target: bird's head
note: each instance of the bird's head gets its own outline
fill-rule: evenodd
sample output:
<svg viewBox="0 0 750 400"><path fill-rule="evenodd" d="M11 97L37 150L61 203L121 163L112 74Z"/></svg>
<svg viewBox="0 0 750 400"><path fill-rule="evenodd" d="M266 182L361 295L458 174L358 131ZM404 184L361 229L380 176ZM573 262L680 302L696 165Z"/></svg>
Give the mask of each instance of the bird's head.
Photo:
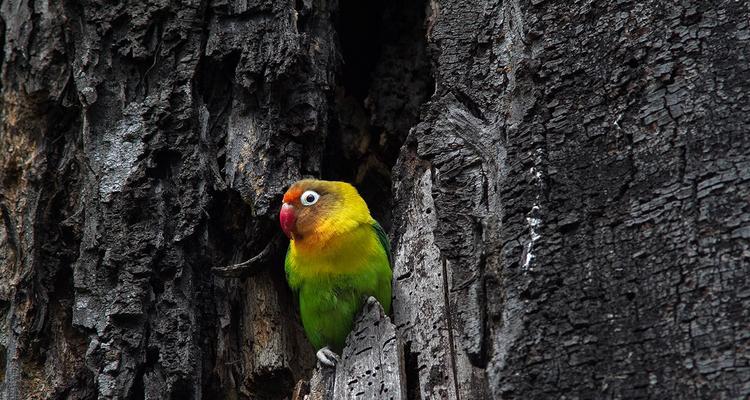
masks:
<svg viewBox="0 0 750 400"><path fill-rule="evenodd" d="M329 240L337 235L348 231L363 223L367 223L372 220L367 205L352 185L343 182L306 179L295 182L284 195L279 217L281 227L285 234L298 245L304 244L308 246L323 245Z"/></svg>

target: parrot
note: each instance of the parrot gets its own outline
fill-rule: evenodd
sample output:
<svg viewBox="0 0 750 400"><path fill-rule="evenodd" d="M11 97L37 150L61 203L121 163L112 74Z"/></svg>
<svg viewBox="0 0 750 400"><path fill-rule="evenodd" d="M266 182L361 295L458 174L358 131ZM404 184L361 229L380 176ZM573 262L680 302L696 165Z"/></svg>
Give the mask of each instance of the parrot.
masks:
<svg viewBox="0 0 750 400"><path fill-rule="evenodd" d="M347 182L304 179L293 183L283 196L283 202L279 214L279 221L282 231L290 239L285 259L285 271L287 282L298 300L301 321L307 338L316 350L316 358L325 366L334 367L358 312L366 302L379 301L386 313L390 312L391 299L392 263L389 240L383 228L370 214L368 206L355 187Z"/></svg>

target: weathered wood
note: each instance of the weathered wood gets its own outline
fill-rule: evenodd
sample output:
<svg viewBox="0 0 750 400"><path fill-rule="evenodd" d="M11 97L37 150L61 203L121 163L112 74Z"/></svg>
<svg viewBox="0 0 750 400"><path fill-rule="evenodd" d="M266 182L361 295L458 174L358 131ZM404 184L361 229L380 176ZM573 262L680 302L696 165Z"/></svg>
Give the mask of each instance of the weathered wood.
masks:
<svg viewBox="0 0 750 400"><path fill-rule="evenodd" d="M335 380L335 369L325 366L318 363L311 377L309 382L302 380L298 382L292 395L292 400L330 400L333 396L333 387Z"/></svg>
<svg viewBox="0 0 750 400"><path fill-rule="evenodd" d="M406 398L403 350L401 341L397 335L395 327L388 316L384 312L382 307L374 298L370 298L355 321L354 328L347 338L346 343L339 362L336 366L335 380L333 394L333 399L379 399L402 400Z"/></svg>
<svg viewBox="0 0 750 400"><path fill-rule="evenodd" d="M292 400L390 399L395 400L406 399L406 382L402 343L396 332L396 327L384 312L382 307L374 298L370 299L356 318L352 332L348 335L345 347L335 368L324 367L319 363L309 383L299 382Z"/></svg>
<svg viewBox="0 0 750 400"><path fill-rule="evenodd" d="M406 208L399 211L398 215L408 216L403 225L395 225L404 232L394 247L394 319L400 335L408 343L409 354L421 354L430 356L420 358L409 366L413 373L419 373L418 388L420 398L439 398L456 399L456 370L453 343L447 295L445 291L445 269L442 264L439 248L435 245L433 233L437 223L432 194L431 171L422 165L412 165L415 175L414 186L396 186L396 196L406 204Z"/></svg>

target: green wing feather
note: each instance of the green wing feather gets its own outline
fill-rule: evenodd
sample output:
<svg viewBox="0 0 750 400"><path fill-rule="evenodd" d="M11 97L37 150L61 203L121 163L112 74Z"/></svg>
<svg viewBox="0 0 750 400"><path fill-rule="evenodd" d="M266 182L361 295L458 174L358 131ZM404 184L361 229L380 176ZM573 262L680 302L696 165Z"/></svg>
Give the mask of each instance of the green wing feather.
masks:
<svg viewBox="0 0 750 400"><path fill-rule="evenodd" d="M382 227L378 222L373 220L374 222L372 225L375 232L381 244L385 250L388 258L389 266L392 270L393 266L393 262L389 240L386 233Z"/></svg>
<svg viewBox="0 0 750 400"><path fill-rule="evenodd" d="M389 240L382 226L376 220L372 225L378 239L387 256L388 265L378 271L378 287L376 297L380 302L386 313L390 313L391 299L392 294L391 289L393 262Z"/></svg>

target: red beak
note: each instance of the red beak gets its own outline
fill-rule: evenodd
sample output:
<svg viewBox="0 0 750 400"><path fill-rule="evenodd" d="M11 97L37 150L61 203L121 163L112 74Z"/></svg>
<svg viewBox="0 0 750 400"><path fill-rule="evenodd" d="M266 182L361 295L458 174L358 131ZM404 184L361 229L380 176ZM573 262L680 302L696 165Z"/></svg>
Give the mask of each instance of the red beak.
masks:
<svg viewBox="0 0 750 400"><path fill-rule="evenodd" d="M279 215L279 219L281 228L285 234L288 238L292 239L292 232L294 228L296 220L295 207L291 204L287 203L283 203Z"/></svg>

